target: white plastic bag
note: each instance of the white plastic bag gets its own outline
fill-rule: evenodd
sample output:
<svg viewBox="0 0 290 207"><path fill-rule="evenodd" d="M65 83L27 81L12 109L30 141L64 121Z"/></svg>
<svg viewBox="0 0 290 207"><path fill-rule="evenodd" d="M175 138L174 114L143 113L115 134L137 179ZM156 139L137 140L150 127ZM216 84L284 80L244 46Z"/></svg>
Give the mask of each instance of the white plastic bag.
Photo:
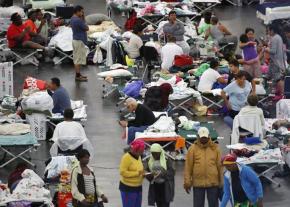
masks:
<svg viewBox="0 0 290 207"><path fill-rule="evenodd" d="M48 110L51 112L53 108L53 100L50 95L46 92L37 92L28 97L23 99L21 103L23 110L33 110L44 111Z"/></svg>
<svg viewBox="0 0 290 207"><path fill-rule="evenodd" d="M102 63L103 59L102 50L101 52L100 46L96 46L96 50L93 58L93 62L96 63Z"/></svg>

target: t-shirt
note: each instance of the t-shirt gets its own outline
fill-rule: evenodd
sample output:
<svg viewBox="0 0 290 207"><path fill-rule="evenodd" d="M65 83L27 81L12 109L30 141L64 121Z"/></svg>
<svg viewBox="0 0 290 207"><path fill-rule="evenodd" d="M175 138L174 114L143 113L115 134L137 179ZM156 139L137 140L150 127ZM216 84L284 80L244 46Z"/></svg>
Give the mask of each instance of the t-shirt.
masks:
<svg viewBox="0 0 290 207"><path fill-rule="evenodd" d="M79 40L83 42L85 44L87 44L87 26L84 20L83 20L76 16L72 16L70 22L73 34L73 40Z"/></svg>
<svg viewBox="0 0 290 207"><path fill-rule="evenodd" d="M37 33L37 28L35 24L32 20L28 19L29 20L26 20L24 24L26 28L27 27L30 27L31 31L31 32L36 33Z"/></svg>
<svg viewBox="0 0 290 207"><path fill-rule="evenodd" d="M47 22L44 24L43 25L39 33L40 35L46 38L48 38L49 27ZM40 27L41 23L41 22L42 21L36 20L35 24L37 27L38 29Z"/></svg>
<svg viewBox="0 0 290 207"><path fill-rule="evenodd" d="M201 24L198 28L198 32L201 36L202 35L211 27L211 24L208 24L204 22L204 23Z"/></svg>
<svg viewBox="0 0 290 207"><path fill-rule="evenodd" d="M53 113L59 113L63 114L64 110L70 108L71 108L71 103L70 98L66 89L61 86L52 94L53 104L54 102L54 108L52 110Z"/></svg>
<svg viewBox="0 0 290 207"><path fill-rule="evenodd" d="M245 85L244 88L241 88L235 81L231 83L226 87L222 90L229 96L229 101L232 107L232 110L236 111L240 111L242 107L244 107L246 104L248 95L250 94L252 88L250 83L247 81L245 81Z"/></svg>
<svg viewBox="0 0 290 207"><path fill-rule="evenodd" d="M19 26L15 25L16 24L11 24L8 29L7 32L7 36L8 44L9 48L13 48L17 46L18 46L19 42L18 44L16 40L13 39L15 38L21 34L26 27L24 24L23 24ZM23 38L21 43L27 41L31 39L29 34L27 33L26 33Z"/></svg>
<svg viewBox="0 0 290 207"><path fill-rule="evenodd" d="M164 23L163 30L163 31L165 34L174 36L176 39L176 41L184 41L184 35L185 31L183 23L179 22L176 22L173 24L169 22L165 24Z"/></svg>
<svg viewBox="0 0 290 207"><path fill-rule="evenodd" d="M161 68L169 70L170 67L172 67L175 55L182 55L183 53L183 51L181 47L174 43L167 43L166 45L162 47L161 52L161 57L162 61Z"/></svg>
<svg viewBox="0 0 290 207"><path fill-rule="evenodd" d="M217 83L217 79L221 77L221 75L215 70L211 68L209 68L201 75L200 80L198 86L198 91L203 92L211 91L213 86L216 81Z"/></svg>
<svg viewBox="0 0 290 207"><path fill-rule="evenodd" d="M253 78L247 71L241 70L241 74L242 72L245 76L247 81L249 81L251 83L253 79ZM234 79L235 81L235 73L234 75L231 71L229 74L228 80L228 84L230 84Z"/></svg>
<svg viewBox="0 0 290 207"><path fill-rule="evenodd" d="M231 172L232 189L233 197L234 201L238 203L242 203L247 201L248 199L242 187L240 179L240 172L238 171L234 171L236 172Z"/></svg>
<svg viewBox="0 0 290 207"><path fill-rule="evenodd" d="M130 38L129 43L127 49L126 49L128 54L130 58L136 58L140 56L140 49L143 45L143 41L142 40L138 35L134 34L132 34Z"/></svg>
<svg viewBox="0 0 290 207"><path fill-rule="evenodd" d="M156 119L152 111L146 106L142 104L138 104L136 109L135 112L135 120L131 121L128 122L128 127L133 126L135 127L148 126L152 125L156 120Z"/></svg>

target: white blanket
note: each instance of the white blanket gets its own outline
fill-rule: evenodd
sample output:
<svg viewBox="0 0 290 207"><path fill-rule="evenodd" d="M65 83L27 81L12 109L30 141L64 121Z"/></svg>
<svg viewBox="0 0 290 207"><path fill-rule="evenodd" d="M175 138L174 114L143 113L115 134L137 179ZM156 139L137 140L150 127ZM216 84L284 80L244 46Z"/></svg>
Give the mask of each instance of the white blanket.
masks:
<svg viewBox="0 0 290 207"><path fill-rule="evenodd" d="M9 18L10 20L11 15L16 12L22 16L20 17L25 17L25 14L23 8L21 8L17 6L13 6L9 7L0 7L0 18Z"/></svg>
<svg viewBox="0 0 290 207"><path fill-rule="evenodd" d="M73 50L72 41L73 41L73 37L72 30L70 27L62 26L58 28L60 29L59 30L58 33L54 36L52 37L48 45L52 47L57 47L61 49L63 51L68 52Z"/></svg>
<svg viewBox="0 0 290 207"><path fill-rule="evenodd" d="M8 196L4 198L0 198L0 205L8 203L8 202L25 200L26 201L32 201L32 202L36 201L40 202L44 202L49 205L47 206L53 207L50 191L44 188L44 183L42 179L33 171L29 169L26 169L22 174L23 179L19 182L17 186L13 192L13 194L9 195Z"/></svg>
<svg viewBox="0 0 290 207"><path fill-rule="evenodd" d="M61 171L66 170L67 170L71 171L74 165L74 164L78 162L75 156L59 156L55 157L52 157L51 160L47 166L46 165L45 172L47 172L47 178L52 178L57 176L60 175Z"/></svg>

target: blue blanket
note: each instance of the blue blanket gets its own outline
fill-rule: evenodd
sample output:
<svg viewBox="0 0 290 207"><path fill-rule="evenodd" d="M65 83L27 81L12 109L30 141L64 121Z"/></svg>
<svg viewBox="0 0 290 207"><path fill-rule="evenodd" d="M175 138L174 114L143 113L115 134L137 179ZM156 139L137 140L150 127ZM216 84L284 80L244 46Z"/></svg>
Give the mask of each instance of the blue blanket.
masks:
<svg viewBox="0 0 290 207"><path fill-rule="evenodd" d="M14 146L29 145L33 145L38 143L36 137L29 133L28 134L20 135L12 136L14 135L0 135L0 146Z"/></svg>

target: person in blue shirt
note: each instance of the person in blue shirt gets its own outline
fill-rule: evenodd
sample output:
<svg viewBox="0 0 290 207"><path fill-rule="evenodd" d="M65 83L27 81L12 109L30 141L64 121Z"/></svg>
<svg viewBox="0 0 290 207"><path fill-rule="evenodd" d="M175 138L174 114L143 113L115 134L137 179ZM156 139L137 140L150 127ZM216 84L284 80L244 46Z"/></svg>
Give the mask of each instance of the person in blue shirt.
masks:
<svg viewBox="0 0 290 207"><path fill-rule="evenodd" d="M73 60L76 73L75 80L78 81L87 81L87 77L82 75L81 76L80 69L81 65L86 65L87 61L86 59L87 57L87 47L86 49L87 41L87 32L89 29L85 21L84 15L84 11L83 7L78 5L79 6L75 6L74 10L74 14L71 18L70 23L72 29L73 35L73 43L72 41L73 47Z"/></svg>
<svg viewBox="0 0 290 207"><path fill-rule="evenodd" d="M55 78L51 78L51 80L48 85L48 92L51 96L52 97L54 106L52 110L52 113L58 113L63 114L64 110L67 109L71 108L71 103L69 95L65 88L61 86L61 84L59 78L53 77Z"/></svg>
<svg viewBox="0 0 290 207"><path fill-rule="evenodd" d="M263 207L263 191L261 182L257 175L250 167L240 164L236 162L237 158L235 154L228 154L223 158L222 163L226 169L224 176L224 192L222 200L219 207L226 207L229 201L230 201L232 207L250 207L248 206L257 207Z"/></svg>

